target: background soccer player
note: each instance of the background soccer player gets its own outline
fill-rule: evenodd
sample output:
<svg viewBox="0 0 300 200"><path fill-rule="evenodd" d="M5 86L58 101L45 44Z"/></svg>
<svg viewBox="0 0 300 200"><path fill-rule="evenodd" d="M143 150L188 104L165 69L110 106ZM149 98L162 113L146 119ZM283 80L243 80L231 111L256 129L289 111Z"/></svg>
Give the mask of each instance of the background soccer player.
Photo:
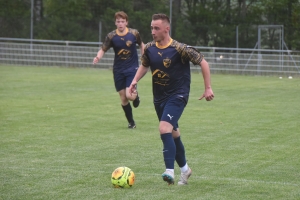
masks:
<svg viewBox="0 0 300 200"><path fill-rule="evenodd" d="M190 62L201 66L205 88L204 92L199 99L205 98L208 101L213 100L214 96L211 86L210 79L210 71L209 66L202 54L192 47L174 40L169 36L170 24L169 17L164 14L154 14L152 17L151 28L154 41L150 42L145 45L145 50L142 59L142 66L140 66L129 88L131 93L134 93L137 82L147 73L149 66L151 69L154 100L154 105L159 121L159 128L160 134L163 144L163 154L166 170L162 175L163 180L170 184L174 184L174 167L175 159L181 170L181 175L178 184L185 185L192 172L186 161L184 145L181 140L178 126L178 122L188 101L190 89L190 83L191 79L190 70Z"/></svg>
<svg viewBox="0 0 300 200"><path fill-rule="evenodd" d="M135 122L133 118L132 108L129 101L133 101L133 106L138 108L140 100L137 92L129 95L129 87L136 72L139 66L138 57L136 46L138 43L142 55L144 49L144 45L142 41L138 31L135 29L127 28L128 22L128 17L126 13L122 11L115 13L115 24L117 29L109 33L106 37L101 49L98 52L96 57L94 58L93 63L96 64L102 58L104 54L109 48L113 47L115 54L113 68L114 81L116 90L119 94L121 100L121 104L128 122L128 128L136 128Z"/></svg>

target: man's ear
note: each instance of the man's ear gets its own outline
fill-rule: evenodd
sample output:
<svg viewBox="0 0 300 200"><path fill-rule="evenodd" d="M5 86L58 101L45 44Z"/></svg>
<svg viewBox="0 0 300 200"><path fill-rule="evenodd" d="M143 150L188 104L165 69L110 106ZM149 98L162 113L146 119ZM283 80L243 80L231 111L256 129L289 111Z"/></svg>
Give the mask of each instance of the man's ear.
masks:
<svg viewBox="0 0 300 200"><path fill-rule="evenodd" d="M165 30L166 30L166 32L167 34L170 30L170 26L167 26Z"/></svg>

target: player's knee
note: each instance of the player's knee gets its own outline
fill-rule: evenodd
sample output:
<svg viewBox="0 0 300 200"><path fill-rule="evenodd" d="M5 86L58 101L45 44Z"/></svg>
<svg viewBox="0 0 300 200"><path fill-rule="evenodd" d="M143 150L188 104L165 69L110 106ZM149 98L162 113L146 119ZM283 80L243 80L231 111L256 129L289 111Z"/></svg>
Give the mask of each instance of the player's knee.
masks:
<svg viewBox="0 0 300 200"><path fill-rule="evenodd" d="M131 101L135 100L136 96L137 95L132 93L132 94L127 93L129 94L126 94L126 98Z"/></svg>
<svg viewBox="0 0 300 200"><path fill-rule="evenodd" d="M170 123L166 122L160 122L159 129L160 134L171 133L172 133L173 127Z"/></svg>
<svg viewBox="0 0 300 200"><path fill-rule="evenodd" d="M126 96L128 100L133 101L135 98L133 96L127 95L129 96Z"/></svg>

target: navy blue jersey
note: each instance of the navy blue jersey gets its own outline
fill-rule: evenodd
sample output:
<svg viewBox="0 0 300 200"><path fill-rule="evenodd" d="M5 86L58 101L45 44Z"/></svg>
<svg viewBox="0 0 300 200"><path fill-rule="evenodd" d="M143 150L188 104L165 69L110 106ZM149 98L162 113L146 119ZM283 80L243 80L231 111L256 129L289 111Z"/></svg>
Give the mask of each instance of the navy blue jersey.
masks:
<svg viewBox="0 0 300 200"><path fill-rule="evenodd" d="M150 67L152 74L152 80L154 100L154 104L159 104L163 102L172 96L176 96L183 99L187 102L189 97L191 76L190 73L190 61L194 64L200 64L204 56L194 48L185 44L176 41L171 39L170 43L164 47L160 46L154 41L147 43L145 47L144 53L142 57L142 65L146 67Z"/></svg>
<svg viewBox="0 0 300 200"><path fill-rule="evenodd" d="M104 42L102 46L102 49L105 53L109 48L113 47L115 54L113 68L114 72L125 72L134 70L139 67L138 59L138 55L136 47L137 44L141 46L142 41L140 37L139 33L136 29L126 28L125 33L121 34L118 30L115 30L109 33L106 37Z"/></svg>

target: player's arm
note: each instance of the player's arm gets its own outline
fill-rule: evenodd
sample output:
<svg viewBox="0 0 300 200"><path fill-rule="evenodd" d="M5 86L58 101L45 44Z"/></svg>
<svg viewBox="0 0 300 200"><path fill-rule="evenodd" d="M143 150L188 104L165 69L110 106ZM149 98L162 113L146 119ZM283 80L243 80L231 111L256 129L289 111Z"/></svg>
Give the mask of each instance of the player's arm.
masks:
<svg viewBox="0 0 300 200"><path fill-rule="evenodd" d="M134 94L136 91L136 86L139 80L147 73L148 69L149 68L142 65L138 68L138 69L136 73L134 78L133 79L131 84L129 88L129 92L131 96L133 92Z"/></svg>
<svg viewBox="0 0 300 200"><path fill-rule="evenodd" d="M111 34L108 34L105 39L100 50L98 52L96 56L93 61L93 64L95 64L99 62L107 50L111 48L109 47L112 47L113 43L112 45L111 37L112 38Z"/></svg>
<svg viewBox="0 0 300 200"><path fill-rule="evenodd" d="M183 58L185 58L189 60L194 64L198 64L201 68L204 81L205 90L201 97L198 99L200 100L204 98L208 101L209 101L213 100L214 96L211 86L210 71L209 65L205 59L204 59L203 55L194 48L189 46L186 46L186 48L183 48Z"/></svg>
<svg viewBox="0 0 300 200"><path fill-rule="evenodd" d="M94 64L95 64L100 61L100 60L103 56L105 52L102 50L102 47L98 52L96 57L94 58L93 63Z"/></svg>
<svg viewBox="0 0 300 200"><path fill-rule="evenodd" d="M144 51L144 48L145 46L143 42L141 42L140 46L139 44L140 50L141 55L143 55Z"/></svg>
<svg viewBox="0 0 300 200"><path fill-rule="evenodd" d="M138 31L136 29L136 34L135 34L137 42L138 46L139 45L141 57L144 53L144 51L145 45L142 40Z"/></svg>
<svg viewBox="0 0 300 200"><path fill-rule="evenodd" d="M199 99L200 101L203 97L204 98L208 101L209 101L213 100L214 96L211 86L210 71L209 65L205 59L203 58L199 64L201 67L203 77L204 81L205 89L204 93Z"/></svg>

